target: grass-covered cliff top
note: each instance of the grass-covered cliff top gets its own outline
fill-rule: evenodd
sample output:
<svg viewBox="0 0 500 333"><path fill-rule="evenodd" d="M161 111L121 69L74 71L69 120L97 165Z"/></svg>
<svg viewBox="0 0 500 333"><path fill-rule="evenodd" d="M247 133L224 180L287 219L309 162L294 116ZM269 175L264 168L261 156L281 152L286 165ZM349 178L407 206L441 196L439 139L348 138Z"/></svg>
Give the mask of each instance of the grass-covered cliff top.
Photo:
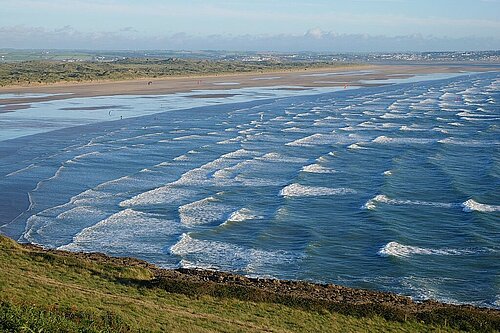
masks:
<svg viewBox="0 0 500 333"><path fill-rule="evenodd" d="M77 254L55 251L48 251L32 246L22 246L0 235L0 331L5 332L232 332L416 332L424 331L451 332L462 330L496 331L500 328L500 311L443 305L432 302L421 306L401 296L352 289L335 286L271 280L257 280L224 273L183 270L162 270L142 261L128 258L112 258L99 254Z"/></svg>
<svg viewBox="0 0 500 333"><path fill-rule="evenodd" d="M277 71L298 70L302 69L347 66L347 63L322 62L288 62L266 61L236 61L180 59L174 58L162 59L132 58L110 62L83 61L79 62L50 61L42 60L0 63L0 86L27 85L36 85L63 82L88 82L110 80L124 80L146 78L163 78L175 76L204 75Z"/></svg>

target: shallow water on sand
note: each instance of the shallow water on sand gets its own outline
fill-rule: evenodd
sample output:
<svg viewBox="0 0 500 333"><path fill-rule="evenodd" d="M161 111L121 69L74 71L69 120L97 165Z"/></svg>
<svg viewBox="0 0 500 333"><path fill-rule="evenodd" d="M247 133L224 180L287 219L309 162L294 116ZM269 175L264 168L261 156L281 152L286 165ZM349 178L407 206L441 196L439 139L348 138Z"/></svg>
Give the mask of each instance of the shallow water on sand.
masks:
<svg viewBox="0 0 500 333"><path fill-rule="evenodd" d="M113 255L138 257L165 267L201 267L236 272L248 275L317 281L402 293L415 298L500 307L500 244L500 155L499 122L500 74L493 72L444 79L305 96L289 97L166 112L109 122L93 121L89 124L0 142L0 223L2 232L25 242L74 251L98 251ZM146 105L136 100L127 106L137 110Z"/></svg>

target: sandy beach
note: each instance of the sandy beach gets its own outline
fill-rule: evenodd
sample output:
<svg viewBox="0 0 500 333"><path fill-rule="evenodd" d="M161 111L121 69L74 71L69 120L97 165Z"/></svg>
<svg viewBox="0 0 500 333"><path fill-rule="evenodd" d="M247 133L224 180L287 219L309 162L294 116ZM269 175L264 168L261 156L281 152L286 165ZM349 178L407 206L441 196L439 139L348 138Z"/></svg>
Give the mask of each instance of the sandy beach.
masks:
<svg viewBox="0 0 500 333"><path fill-rule="evenodd" d="M0 103L3 107L0 112L6 112L21 108L13 106L23 104L22 109L32 102L39 102L72 98L118 95L159 95L200 90L221 90L238 88L261 87L281 87L281 89L295 89L300 90L317 87L374 86L363 82L367 80L380 80L409 78L415 75L442 73L472 72L487 71L486 67L462 65L435 65L431 66L419 65L360 65L356 66L336 67L308 70L277 72L226 74L222 75L194 76L187 76L156 79L150 78L123 81L83 82L74 83L69 82L46 85L0 87ZM15 96L7 98L1 98L1 94L26 94L24 93L43 94L48 96L40 96L17 98ZM223 97L218 93L213 96L209 94L201 95L196 98L212 98Z"/></svg>

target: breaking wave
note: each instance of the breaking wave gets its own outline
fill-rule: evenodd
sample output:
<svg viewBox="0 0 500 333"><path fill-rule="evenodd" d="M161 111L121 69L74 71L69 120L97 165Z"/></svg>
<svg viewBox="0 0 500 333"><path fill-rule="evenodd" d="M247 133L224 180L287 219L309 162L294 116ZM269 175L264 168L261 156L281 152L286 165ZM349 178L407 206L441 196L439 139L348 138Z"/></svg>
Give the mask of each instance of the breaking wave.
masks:
<svg viewBox="0 0 500 333"><path fill-rule="evenodd" d="M301 185L301 184L294 183L285 187L281 190L280 195L284 197L303 197L326 196L331 196L342 195L355 194L356 192L355 190L348 188L340 188L318 187Z"/></svg>
<svg viewBox="0 0 500 333"><path fill-rule="evenodd" d="M480 212L500 212L500 206L496 205L490 205L479 203L473 200L474 199L470 199L462 203L463 211L467 212L471 212L475 211Z"/></svg>
<svg viewBox="0 0 500 333"><path fill-rule="evenodd" d="M379 256L388 257L409 257L415 255L444 255L448 256L467 255L474 254L480 252L485 252L486 250L459 249L453 249L447 248L435 249L412 246L401 244L395 241L391 241L385 245L377 252Z"/></svg>
<svg viewBox="0 0 500 333"><path fill-rule="evenodd" d="M366 209L371 210L375 209L378 203L383 203L391 205L399 205L406 206L404 205L428 206L444 208L450 208L459 207L459 204L449 203L432 202L415 200L404 200L392 199L384 195L378 195L373 198L367 201L362 207L362 209Z"/></svg>

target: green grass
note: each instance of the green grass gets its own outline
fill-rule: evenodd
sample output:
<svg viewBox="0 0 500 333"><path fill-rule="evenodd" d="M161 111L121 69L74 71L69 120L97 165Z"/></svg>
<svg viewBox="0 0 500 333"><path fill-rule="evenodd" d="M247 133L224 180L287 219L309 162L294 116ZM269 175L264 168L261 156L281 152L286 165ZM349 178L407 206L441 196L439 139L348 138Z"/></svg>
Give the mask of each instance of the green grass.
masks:
<svg viewBox="0 0 500 333"><path fill-rule="evenodd" d="M109 62L94 62L90 61L76 62L50 61L43 60L0 63L0 86L22 85L29 84L46 84L60 82L85 82L109 80L123 80L143 78L163 78L175 76L225 74L230 73L263 72L314 68L348 66L348 64L340 64L328 62L275 62L271 61L257 62L227 61L180 59L173 58L167 59L153 59L135 58Z"/></svg>
<svg viewBox="0 0 500 333"><path fill-rule="evenodd" d="M13 332L262 332L458 332L454 329L440 325L431 325L415 321L389 321L373 314L363 317L346 315L323 309L307 309L275 303L247 301L229 296L216 297L201 293L167 292L165 286L152 286L153 272L146 267L118 265L79 257L45 252L35 248L26 248L0 235L0 331Z"/></svg>

